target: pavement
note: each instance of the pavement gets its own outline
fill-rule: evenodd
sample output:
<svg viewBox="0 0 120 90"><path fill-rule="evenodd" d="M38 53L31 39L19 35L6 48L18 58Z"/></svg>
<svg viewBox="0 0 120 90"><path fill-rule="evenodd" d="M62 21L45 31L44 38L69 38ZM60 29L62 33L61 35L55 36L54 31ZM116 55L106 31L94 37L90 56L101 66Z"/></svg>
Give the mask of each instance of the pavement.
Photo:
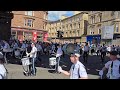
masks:
<svg viewBox="0 0 120 90"><path fill-rule="evenodd" d="M5 65L8 70L9 74L8 72L8 79L69 79L69 77L61 73L60 74L56 73L50 73L47 68L45 68L37 67L37 72L36 76L27 76L23 75L23 70L22 65L8 64L6 65ZM88 75L89 79L97 79L100 77L97 75L89 75L91 74Z"/></svg>
<svg viewBox="0 0 120 90"><path fill-rule="evenodd" d="M6 69L7 68L9 73L8 75L8 79L69 79L69 77L61 73L62 74L58 74L53 72L49 70L50 66L49 68L49 60L50 56L44 55L40 56L40 59L36 62L37 72L36 76L24 76L23 73L23 68L19 59L15 59L15 58L8 57L9 61L9 64L6 65ZM85 66L88 74L88 78L91 79L98 79L99 77L98 72L99 74L99 72L102 68L104 65L109 59L108 57L105 57L105 59L104 63L101 63L101 61L100 56L92 55L94 56L89 56L88 59L88 63L84 63L83 61L83 57L81 55L80 60ZM66 55L65 56L61 58L60 65L61 67L62 65L63 70L69 71L72 64L70 61L69 57L70 56Z"/></svg>

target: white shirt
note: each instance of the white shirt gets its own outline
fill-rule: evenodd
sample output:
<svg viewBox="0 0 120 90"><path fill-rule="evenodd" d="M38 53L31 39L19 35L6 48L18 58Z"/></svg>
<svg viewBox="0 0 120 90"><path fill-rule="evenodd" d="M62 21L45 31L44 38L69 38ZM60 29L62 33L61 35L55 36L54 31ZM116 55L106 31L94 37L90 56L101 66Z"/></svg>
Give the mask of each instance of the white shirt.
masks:
<svg viewBox="0 0 120 90"><path fill-rule="evenodd" d="M111 47L111 51L116 51L116 48L115 47Z"/></svg>
<svg viewBox="0 0 120 90"><path fill-rule="evenodd" d="M15 49L18 48L18 44L16 43L15 43L13 48Z"/></svg>
<svg viewBox="0 0 120 90"><path fill-rule="evenodd" d="M57 57L58 57L62 55L63 54L62 49L60 46L57 50L56 58Z"/></svg>
<svg viewBox="0 0 120 90"><path fill-rule="evenodd" d="M26 47L27 49L28 45L26 42Z"/></svg>
<svg viewBox="0 0 120 90"><path fill-rule="evenodd" d="M22 49L26 49L26 46L24 42L21 47Z"/></svg>
<svg viewBox="0 0 120 90"><path fill-rule="evenodd" d="M37 44L36 45L37 51L41 51L42 49L41 45Z"/></svg>
<svg viewBox="0 0 120 90"><path fill-rule="evenodd" d="M85 66L79 61L77 61L77 63L72 65L70 71L70 79L79 79L79 75L81 77L88 77L87 74L86 69L85 71ZM74 68L73 69L73 67L74 67Z"/></svg>
<svg viewBox="0 0 120 90"><path fill-rule="evenodd" d="M120 51L120 47L117 47L118 51Z"/></svg>
<svg viewBox="0 0 120 90"><path fill-rule="evenodd" d="M104 46L101 48L102 52L106 52L106 48L107 50L106 46Z"/></svg>
<svg viewBox="0 0 120 90"><path fill-rule="evenodd" d="M111 51L111 47L109 47L111 46L107 47L107 51L111 52L109 51Z"/></svg>
<svg viewBox="0 0 120 90"><path fill-rule="evenodd" d="M101 46L97 46L97 50L101 50Z"/></svg>
<svg viewBox="0 0 120 90"><path fill-rule="evenodd" d="M3 48L6 49L10 48L9 44L7 43L6 42Z"/></svg>
<svg viewBox="0 0 120 90"><path fill-rule="evenodd" d="M76 48L77 51L81 48L77 45Z"/></svg>
<svg viewBox="0 0 120 90"><path fill-rule="evenodd" d="M112 79L116 79L120 78L119 68L120 64L120 61L119 60L115 60L114 62L113 60L113 73L111 74L111 65L112 61L108 61L105 65L105 66L108 70L107 76L109 79L110 75L111 75L112 75Z"/></svg>
<svg viewBox="0 0 120 90"><path fill-rule="evenodd" d="M35 58L37 57L37 49L34 45L34 47L32 47L32 49L30 53L30 57Z"/></svg>
<svg viewBox="0 0 120 90"><path fill-rule="evenodd" d="M55 45L52 45L52 50L55 50Z"/></svg>
<svg viewBox="0 0 120 90"><path fill-rule="evenodd" d="M5 69L4 65L0 64L0 79L2 79L2 76L4 77L6 77L6 69ZM3 75L1 76L1 75Z"/></svg>
<svg viewBox="0 0 120 90"><path fill-rule="evenodd" d="M84 46L84 51L88 52L89 50L89 46Z"/></svg>

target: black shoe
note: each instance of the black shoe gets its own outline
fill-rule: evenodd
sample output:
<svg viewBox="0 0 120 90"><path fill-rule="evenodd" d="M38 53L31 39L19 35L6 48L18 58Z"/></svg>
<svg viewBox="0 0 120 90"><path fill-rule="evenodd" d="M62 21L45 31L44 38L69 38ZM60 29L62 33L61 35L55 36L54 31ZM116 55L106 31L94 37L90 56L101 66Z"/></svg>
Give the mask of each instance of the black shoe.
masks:
<svg viewBox="0 0 120 90"><path fill-rule="evenodd" d="M28 74L28 72L24 72L22 73L26 76L30 76Z"/></svg>

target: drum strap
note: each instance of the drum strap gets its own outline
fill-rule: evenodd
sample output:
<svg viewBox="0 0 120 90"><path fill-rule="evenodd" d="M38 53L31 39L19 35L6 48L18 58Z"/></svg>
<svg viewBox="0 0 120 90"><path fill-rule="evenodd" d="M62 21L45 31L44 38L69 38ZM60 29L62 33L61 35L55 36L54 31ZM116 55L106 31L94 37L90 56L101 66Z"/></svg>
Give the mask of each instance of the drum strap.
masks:
<svg viewBox="0 0 120 90"><path fill-rule="evenodd" d="M80 71L79 73L80 69L80 67L79 65L78 72L78 78L82 78L80 76Z"/></svg>
<svg viewBox="0 0 120 90"><path fill-rule="evenodd" d="M119 75L120 73L120 64L119 66Z"/></svg>
<svg viewBox="0 0 120 90"><path fill-rule="evenodd" d="M2 78L3 80L4 78L4 77L1 73L0 75Z"/></svg>

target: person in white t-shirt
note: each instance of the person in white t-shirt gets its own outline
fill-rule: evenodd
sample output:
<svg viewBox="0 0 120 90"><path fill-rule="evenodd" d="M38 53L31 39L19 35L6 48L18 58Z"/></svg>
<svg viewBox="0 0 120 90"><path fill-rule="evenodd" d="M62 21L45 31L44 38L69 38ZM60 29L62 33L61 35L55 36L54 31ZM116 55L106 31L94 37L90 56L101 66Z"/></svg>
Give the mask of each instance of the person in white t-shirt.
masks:
<svg viewBox="0 0 120 90"><path fill-rule="evenodd" d="M111 48L110 44L107 48L107 51L108 53L111 52Z"/></svg>
<svg viewBox="0 0 120 90"><path fill-rule="evenodd" d="M32 64L32 74L35 75L36 75L36 71L34 70L36 70L35 65L35 63L37 55L37 48L36 48L34 43L31 44L32 49L30 53L26 53L28 57L30 55L31 60Z"/></svg>
<svg viewBox="0 0 120 90"><path fill-rule="evenodd" d="M56 72L58 72L59 74L58 69L60 60L63 53L61 45L59 45L58 44L57 49L58 47L56 55L57 65Z"/></svg>

